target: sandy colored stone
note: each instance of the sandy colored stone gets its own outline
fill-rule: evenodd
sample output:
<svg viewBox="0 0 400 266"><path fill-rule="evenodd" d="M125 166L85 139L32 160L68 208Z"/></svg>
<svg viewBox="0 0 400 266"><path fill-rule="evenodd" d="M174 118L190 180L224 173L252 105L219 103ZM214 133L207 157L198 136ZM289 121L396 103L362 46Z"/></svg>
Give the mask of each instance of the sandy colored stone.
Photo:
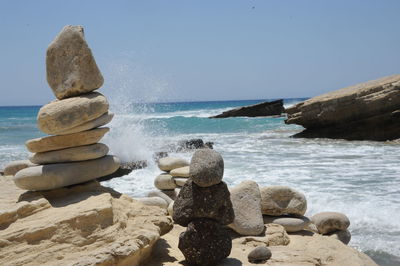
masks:
<svg viewBox="0 0 400 266"><path fill-rule="evenodd" d="M173 215L173 206L174 202L172 201L168 206L167 210L169 215L172 217Z"/></svg>
<svg viewBox="0 0 400 266"><path fill-rule="evenodd" d="M172 176L168 174L161 174L156 177L154 181L154 186L159 189L162 190L170 190L176 188L176 185Z"/></svg>
<svg viewBox="0 0 400 266"><path fill-rule="evenodd" d="M11 177L0 178L0 265L25 265L29 266L44 265L133 265L137 266L150 255L153 246L161 235L171 230L172 226L172 219L165 215L165 210L157 207L147 206L109 188L103 187L95 181L80 185L44 192L28 192L15 187Z"/></svg>
<svg viewBox="0 0 400 266"><path fill-rule="evenodd" d="M238 233L242 235L258 235L262 233L264 229L264 225L263 218L261 211L261 196L258 184L253 181L248 180L242 182L236 186L230 189L230 196L235 216L233 223L228 226Z"/></svg>
<svg viewBox="0 0 400 266"><path fill-rule="evenodd" d="M177 177L181 177L188 178L189 176L190 167L188 166L183 166L185 167L176 168L170 171L169 174L172 176Z"/></svg>
<svg viewBox="0 0 400 266"><path fill-rule="evenodd" d="M222 156L217 152L211 149L201 149L196 151L192 157L190 164L190 171L189 175L195 184L201 187L207 187L215 185L221 182L223 177L224 169L224 162Z"/></svg>
<svg viewBox="0 0 400 266"><path fill-rule="evenodd" d="M134 199L140 202L145 205L150 206L156 206L167 210L168 206L167 202L163 199L159 197L145 197L143 198L136 198Z"/></svg>
<svg viewBox="0 0 400 266"><path fill-rule="evenodd" d="M158 166L160 170L165 171L170 171L174 169L183 167L189 165L189 162L186 160L181 158L173 157L163 157L158 160Z"/></svg>
<svg viewBox="0 0 400 266"><path fill-rule="evenodd" d="M269 186L260 188L261 196L261 201L262 213L266 215L279 216L285 214L295 214L302 215L306 212L307 206L307 202L305 196L301 193L296 190L286 186Z"/></svg>
<svg viewBox="0 0 400 266"><path fill-rule="evenodd" d="M30 160L19 160L17 161L13 161L7 164L4 169L4 175L14 175L19 171L26 168L34 166L36 166L36 164L31 162Z"/></svg>
<svg viewBox="0 0 400 266"><path fill-rule="evenodd" d="M310 218L312 223L315 224L320 234L326 234L340 230L345 230L349 227L350 223L349 219L348 218L345 214L337 212L322 212L314 215Z"/></svg>
<svg viewBox="0 0 400 266"><path fill-rule="evenodd" d="M185 185L184 184L188 181L188 178L184 178L174 177L174 181L176 185L181 187Z"/></svg>
<svg viewBox="0 0 400 266"><path fill-rule="evenodd" d="M116 171L120 165L119 159L114 156L108 155L98 159L80 162L62 163L43 165L26 168L18 172L14 177L14 181L17 186L23 189L36 191L39 190L47 190L59 188L88 181L110 174Z"/></svg>
<svg viewBox="0 0 400 266"><path fill-rule="evenodd" d="M37 123L40 130L45 133L51 135L55 135L59 132L66 131L99 117L108 111L109 105L106 98L101 93L96 92L86 94L61 100L57 100L45 105L40 108L37 118Z"/></svg>
<svg viewBox="0 0 400 266"><path fill-rule="evenodd" d="M75 96L90 92L99 88L103 85L104 80L97 65L90 49L84 37L84 30L82 26L73 26L69 25L64 27L60 33L56 37L49 46L47 50L46 60L47 80L55 95L59 99L63 99L68 97Z"/></svg>
<svg viewBox="0 0 400 266"><path fill-rule="evenodd" d="M60 150L38 153L36 153L29 158L32 163L39 164L61 163L68 162L83 161L95 159L100 158L108 154L109 148L105 144L99 143L94 144L75 147Z"/></svg>
<svg viewBox="0 0 400 266"><path fill-rule="evenodd" d="M109 112L107 112L99 117L89 121L85 123L67 130L59 131L61 132L56 132L55 135L65 135L80 132L85 131L99 127L108 124L112 119L114 115L113 113Z"/></svg>
<svg viewBox="0 0 400 266"><path fill-rule="evenodd" d="M263 218L265 224L266 224L272 223L282 225L288 233L297 232L306 229L310 223L310 221L307 217L298 215L296 216L285 215L283 216L268 216L264 215Z"/></svg>
<svg viewBox="0 0 400 266"><path fill-rule="evenodd" d="M67 135L57 136L52 136L28 140L25 144L28 150L33 153L44 152L58 150L97 143L110 129L106 127L104 127Z"/></svg>
<svg viewBox="0 0 400 266"><path fill-rule="evenodd" d="M154 191L150 191L147 195L149 197L159 197L163 199L169 204L174 201L173 200L173 199L166 194L161 191L155 190Z"/></svg>

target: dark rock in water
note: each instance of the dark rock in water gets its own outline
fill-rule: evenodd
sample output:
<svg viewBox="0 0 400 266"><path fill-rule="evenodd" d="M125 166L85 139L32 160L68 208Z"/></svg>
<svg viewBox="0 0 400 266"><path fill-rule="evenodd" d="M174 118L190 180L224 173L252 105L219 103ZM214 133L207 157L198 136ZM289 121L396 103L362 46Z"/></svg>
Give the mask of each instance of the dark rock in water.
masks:
<svg viewBox="0 0 400 266"><path fill-rule="evenodd" d="M212 149L213 148L213 144L212 142L208 142L204 143L205 142L201 139L192 139L188 140L184 140L179 142L178 145L178 150L191 150L195 149L208 148Z"/></svg>
<svg viewBox="0 0 400 266"><path fill-rule="evenodd" d="M224 225L232 223L234 219L234 212L230 198L230 194L226 184L223 181L216 185L208 187L203 187L197 186L190 178L182 188L174 203L173 210L173 220L178 224L182 226L187 226L192 219L201 218L208 218L213 219Z"/></svg>
<svg viewBox="0 0 400 266"><path fill-rule="evenodd" d="M192 157L190 164L190 169L189 176L198 186L205 187L211 186L220 183L223 177L224 169L224 162L222 156L217 152L213 150L209 149L202 149L196 151Z"/></svg>
<svg viewBox="0 0 400 266"><path fill-rule="evenodd" d="M229 256L232 246L232 241L227 231L217 222L211 219L199 218L201 219L196 219L189 223L187 230L180 235L178 247L185 257L186 261L189 265L218 265L219 262Z"/></svg>
<svg viewBox="0 0 400 266"><path fill-rule="evenodd" d="M392 140L400 138L400 75L395 75L375 80L370 81L342 89L312 98L287 109L288 118L284 123L301 125L306 128L303 132L294 135L294 137L315 138L326 138L356 140L374 140L381 141Z"/></svg>
<svg viewBox="0 0 400 266"><path fill-rule="evenodd" d="M129 162L121 163L120 167L117 170L117 171L112 174L105 176L102 177L97 179L99 181L104 181L109 180L113 178L120 177L124 176L128 174L134 170L141 169L147 167L147 161L136 161L134 162Z"/></svg>
<svg viewBox="0 0 400 266"><path fill-rule="evenodd" d="M264 246L259 246L252 250L248 255L248 261L251 263L264 263L266 260L270 259L272 255L271 250Z"/></svg>
<svg viewBox="0 0 400 266"><path fill-rule="evenodd" d="M221 114L215 116L209 117L212 118L217 118L240 117L256 117L269 116L280 115L284 112L283 101L282 99L270 102L265 102L253 105L246 106L226 111Z"/></svg>

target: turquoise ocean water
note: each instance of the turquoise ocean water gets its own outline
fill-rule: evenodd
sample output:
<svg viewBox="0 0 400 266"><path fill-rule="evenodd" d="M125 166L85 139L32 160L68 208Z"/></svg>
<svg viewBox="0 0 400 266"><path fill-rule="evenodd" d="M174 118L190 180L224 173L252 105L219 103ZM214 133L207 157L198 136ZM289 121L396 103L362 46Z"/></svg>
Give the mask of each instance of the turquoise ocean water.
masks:
<svg viewBox="0 0 400 266"><path fill-rule="evenodd" d="M171 146L182 140L197 138L214 142L214 148L221 153L225 161L225 181L230 185L235 185L246 179L256 180L260 185L288 185L301 191L306 195L308 202L307 216L322 211L338 211L347 214L351 221L350 230L352 234L350 245L368 254L381 265L400 265L400 191L399 142L348 141L321 139L294 139L289 137L303 129L297 125L284 125L284 117L276 118L243 118L211 119L207 118L231 108L260 102L263 100L163 103L151 104L118 102L111 100L111 110L116 114L110 125L111 130L102 141L110 147L111 152L126 161L147 159L149 166L121 178L117 178L103 183L121 192L134 196L142 196L152 189L154 177L160 172L151 160L154 152L169 150ZM36 116L40 106L28 106L26 107L0 107L0 168L4 167L7 162L20 159L26 159L29 155L24 146L24 142L28 139L44 136L36 127ZM192 152L170 152L170 154L190 159ZM291 105L303 99L285 99L285 106Z"/></svg>

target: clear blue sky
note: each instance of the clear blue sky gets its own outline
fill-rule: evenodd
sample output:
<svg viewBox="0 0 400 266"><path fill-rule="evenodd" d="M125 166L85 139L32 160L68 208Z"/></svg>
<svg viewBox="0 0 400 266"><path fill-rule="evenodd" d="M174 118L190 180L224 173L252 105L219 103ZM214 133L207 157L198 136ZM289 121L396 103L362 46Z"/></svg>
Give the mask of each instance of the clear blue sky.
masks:
<svg viewBox="0 0 400 266"><path fill-rule="evenodd" d="M105 94L119 91L130 97L137 96L137 100L209 100L283 98L313 96L349 85L400 72L400 1L374 0L294 1L248 1L244 0L210 1L151 1L101 1L97 0L75 1L37 1L1 0L0 5L0 78L0 105L28 105L43 104L55 98L46 82L45 65L45 53L48 45L65 25L84 25L86 38L107 81L102 89Z"/></svg>

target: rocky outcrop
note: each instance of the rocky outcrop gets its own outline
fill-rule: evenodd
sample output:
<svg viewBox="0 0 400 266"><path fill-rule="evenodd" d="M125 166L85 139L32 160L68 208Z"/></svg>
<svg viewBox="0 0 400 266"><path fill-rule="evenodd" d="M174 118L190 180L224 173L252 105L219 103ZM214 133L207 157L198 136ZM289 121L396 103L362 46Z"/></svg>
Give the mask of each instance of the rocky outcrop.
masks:
<svg viewBox="0 0 400 266"><path fill-rule="evenodd" d="M309 99L294 106L286 109L288 117L285 122L288 124L296 124L301 125L306 128L303 132L294 135L294 137L317 138L329 138L353 140L372 140L383 141L396 139L400 138L400 75L394 75L376 80L374 80L345 88Z"/></svg>
<svg viewBox="0 0 400 266"><path fill-rule="evenodd" d="M280 115L284 112L283 101L282 99L274 101L268 102L267 102L241 107L226 111L221 114L214 116L209 117L211 118L217 118L240 117L256 117L269 116Z"/></svg>
<svg viewBox="0 0 400 266"><path fill-rule="evenodd" d="M0 181L0 265L129 265L137 265L150 254L152 247L159 237L172 229L172 220L166 215L166 210L156 207L144 205L123 194L102 186L94 181L80 185L43 192L31 192L19 189L14 185L10 176L4 176Z"/></svg>

